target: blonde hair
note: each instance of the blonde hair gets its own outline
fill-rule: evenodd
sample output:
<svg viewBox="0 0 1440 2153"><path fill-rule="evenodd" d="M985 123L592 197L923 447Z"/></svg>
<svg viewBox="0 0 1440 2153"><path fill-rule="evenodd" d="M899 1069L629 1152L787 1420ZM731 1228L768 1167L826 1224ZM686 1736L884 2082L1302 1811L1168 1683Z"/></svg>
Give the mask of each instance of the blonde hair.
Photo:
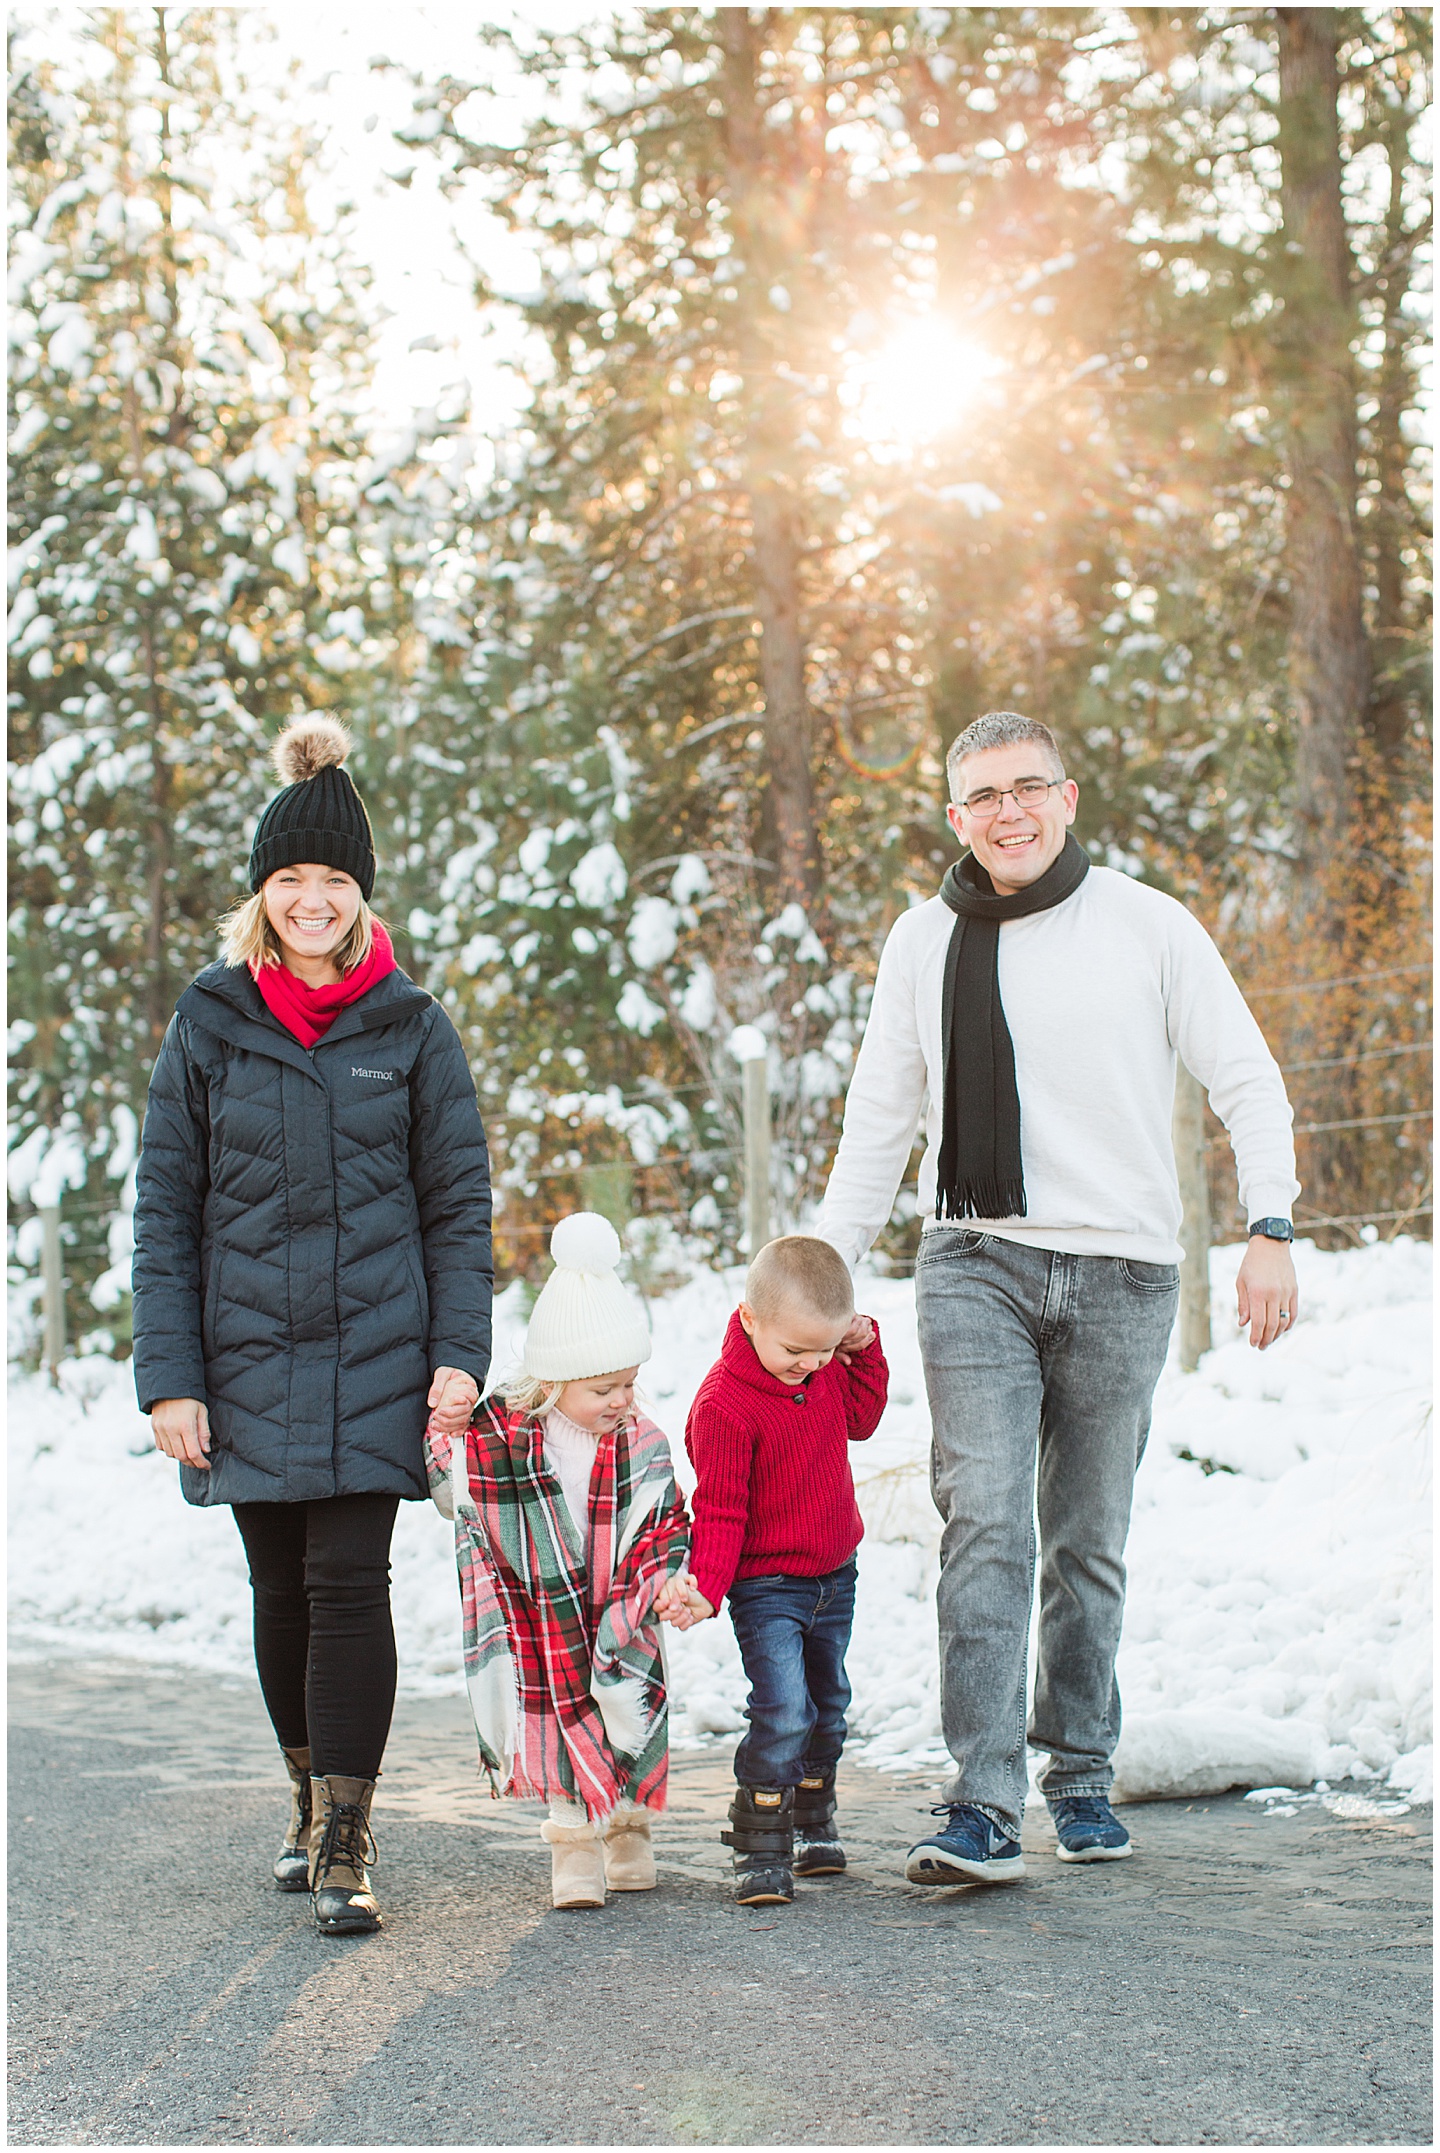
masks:
<svg viewBox="0 0 1440 2153"><path fill-rule="evenodd" d="M788 1235L771 1240L759 1250L748 1268L745 1285L745 1301L755 1315L770 1318L797 1302L809 1313L824 1321L837 1322L854 1314L853 1284L843 1257L829 1243L809 1235Z"/></svg>
<svg viewBox="0 0 1440 2153"><path fill-rule="evenodd" d="M283 948L269 919L263 889L236 904L220 921L222 961L231 966L258 969L283 963ZM349 973L370 955L375 925L381 924L362 896L354 924L333 955L342 973Z"/></svg>
<svg viewBox="0 0 1440 2153"><path fill-rule="evenodd" d="M554 1406L566 1386L564 1381L534 1377L522 1371L500 1386L507 1406L514 1410L535 1414L545 1414Z"/></svg>
<svg viewBox="0 0 1440 2153"><path fill-rule="evenodd" d="M522 1370L498 1385L499 1392L510 1409L540 1416L549 1412L556 1404L570 1381L584 1381L588 1378L547 1379L534 1377ZM642 1395L637 1384L635 1398L638 1407Z"/></svg>

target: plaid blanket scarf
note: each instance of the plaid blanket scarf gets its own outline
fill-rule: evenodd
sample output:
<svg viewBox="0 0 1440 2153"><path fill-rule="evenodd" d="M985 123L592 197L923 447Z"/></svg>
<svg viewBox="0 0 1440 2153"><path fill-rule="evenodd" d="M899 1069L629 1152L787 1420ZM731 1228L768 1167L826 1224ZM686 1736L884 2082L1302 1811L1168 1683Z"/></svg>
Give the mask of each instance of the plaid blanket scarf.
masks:
<svg viewBox="0 0 1440 2153"><path fill-rule="evenodd" d="M493 1792L582 1802L590 1819L604 1819L623 1800L658 1810L664 1807L668 1758L668 1714L659 1625L648 1617L659 1587L684 1562L690 1532L664 1433L638 1414L598 1445L582 1545L555 1476L544 1466L544 1420L529 1412L507 1412L499 1399L484 1402L461 1440L428 1428L425 1449L431 1489L439 1507L454 1518L463 1617L464 1663L481 1759Z"/></svg>

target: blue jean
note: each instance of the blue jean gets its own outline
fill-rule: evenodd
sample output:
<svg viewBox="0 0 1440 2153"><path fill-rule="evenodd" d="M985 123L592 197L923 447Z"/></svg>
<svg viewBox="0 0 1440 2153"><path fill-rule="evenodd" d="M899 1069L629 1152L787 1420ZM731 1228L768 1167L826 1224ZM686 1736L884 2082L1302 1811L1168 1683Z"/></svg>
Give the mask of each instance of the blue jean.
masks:
<svg viewBox="0 0 1440 2153"><path fill-rule="evenodd" d="M750 1689L745 1715L750 1725L735 1754L734 1773L741 1786L783 1788L831 1770L840 1756L847 1730L845 1713L852 1694L843 1662L852 1629L857 1568L855 1557L836 1570L816 1576L777 1574L735 1580L729 1591L730 1614Z"/></svg>
<svg viewBox="0 0 1440 2153"><path fill-rule="evenodd" d="M1027 1742L1050 1757L1040 1785L1048 1796L1109 1793L1121 1711L1114 1669L1124 1607L1124 1561L1133 1487L1178 1301L1177 1267L1038 1249L968 1229L947 1226L924 1234L916 1271L919 1332L932 1420L932 1492L943 1521L939 1594L942 1730L957 1769L945 1798L972 1803L1018 1837L1027 1785L1026 1667L1038 1514L1041 1548L1038 1671Z"/></svg>

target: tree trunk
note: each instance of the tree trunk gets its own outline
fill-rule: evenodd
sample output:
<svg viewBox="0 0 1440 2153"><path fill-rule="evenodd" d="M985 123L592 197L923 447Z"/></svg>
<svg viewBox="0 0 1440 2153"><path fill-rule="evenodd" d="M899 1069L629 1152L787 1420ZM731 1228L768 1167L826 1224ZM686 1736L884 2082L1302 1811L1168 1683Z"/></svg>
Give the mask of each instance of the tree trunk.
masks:
<svg viewBox="0 0 1440 2153"><path fill-rule="evenodd" d="M1337 10L1329 7L1277 8L1279 39L1279 137L1284 245L1280 350L1289 465L1286 547L1291 600L1288 677L1297 729L1296 799L1303 879L1312 894L1346 827L1355 752L1369 698L1369 657L1363 613L1362 569L1356 527L1356 423L1349 249L1343 213L1337 106Z"/></svg>
<svg viewBox="0 0 1440 2153"><path fill-rule="evenodd" d="M811 764L812 728L805 683L805 650L800 619L799 574L800 551L795 512L783 489L756 475L751 484L751 511L758 587L757 606L762 626L760 669L765 708L766 793L762 817L761 855L775 862L779 899L812 900L819 886L819 857Z"/></svg>
<svg viewBox="0 0 1440 2153"><path fill-rule="evenodd" d="M152 1060L158 1053L174 1007L166 938L170 875L173 862L173 816L171 772L162 747L163 695L158 656L151 627L147 621L143 636L150 692L151 811L146 882L147 914L145 963L146 1005Z"/></svg>
<svg viewBox="0 0 1440 2153"><path fill-rule="evenodd" d="M147 606L143 640L150 695L151 761L150 855L147 874L146 999L152 1058L157 1055L173 1010L167 943L167 928L174 849L174 814L172 773L163 748L164 696L161 661L151 608ZM160 160L156 179L156 194L161 216L163 287L169 327L173 334L178 317L178 276L174 248L173 208L168 161L170 151L169 100L159 107ZM162 82L173 87L164 7L154 9L156 66ZM139 438L138 409L132 397L130 405L137 450L137 476L145 470ZM183 372L183 355L176 351L177 371ZM176 416L182 407L177 394Z"/></svg>
<svg viewBox="0 0 1440 2153"><path fill-rule="evenodd" d="M1412 243L1407 244L1404 185L1408 158L1407 117L1403 112L1394 118L1384 141L1391 172L1382 276L1384 346L1376 386L1377 409L1371 424L1378 491L1368 523L1374 558L1374 675L1367 725L1387 774L1399 775L1405 760L1412 705L1413 640L1408 630L1404 549L1413 532L1405 488L1409 451L1402 428L1412 391L1407 364L1408 342L1415 326L1407 320L1404 303L1409 291Z"/></svg>
<svg viewBox="0 0 1440 2153"><path fill-rule="evenodd" d="M748 8L715 9L715 33L724 55L726 181L735 243L744 265L738 297L737 361L745 385L744 472L750 512L757 609L760 618L765 782L760 838L760 855L773 864L775 902L814 903L821 888L821 868L812 767L813 724L806 683L806 651L801 618L802 531L793 469L793 398L784 376L778 326L785 316L772 302L771 291L785 280L788 250L784 243L782 201L787 196L766 149L774 131L764 129L756 85L761 36Z"/></svg>

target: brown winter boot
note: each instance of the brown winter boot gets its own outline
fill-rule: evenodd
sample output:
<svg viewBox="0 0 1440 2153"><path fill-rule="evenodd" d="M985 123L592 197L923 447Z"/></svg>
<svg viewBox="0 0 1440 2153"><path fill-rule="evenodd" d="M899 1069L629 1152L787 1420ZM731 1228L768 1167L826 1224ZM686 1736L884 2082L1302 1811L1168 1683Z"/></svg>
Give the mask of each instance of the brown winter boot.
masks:
<svg viewBox="0 0 1440 2153"><path fill-rule="evenodd" d="M552 1854L552 1905L558 1909L600 1908L605 1903L606 1883L605 1849L598 1828L588 1820L574 1825L564 1825L547 1818L541 1825L541 1836L550 1845Z"/></svg>
<svg viewBox="0 0 1440 2153"><path fill-rule="evenodd" d="M300 1891L309 1889L309 1841L312 1806L310 1774L310 1753L308 1748L287 1749L281 1748L291 1784L291 1813L283 1844L273 1864L273 1876L278 1887L285 1891Z"/></svg>
<svg viewBox="0 0 1440 2153"><path fill-rule="evenodd" d="M619 1891L641 1891L655 1889L657 1882L656 1866L650 1838L650 1820L648 1810L634 1808L612 1816L606 1829L603 1846L604 1877L607 1888Z"/></svg>
<svg viewBox="0 0 1440 2153"><path fill-rule="evenodd" d="M311 1777L313 1813L310 1834L309 1883L317 1928L324 1934L338 1935L375 1932L383 1921L365 1865L377 1856L368 1820L376 1781L345 1777Z"/></svg>

